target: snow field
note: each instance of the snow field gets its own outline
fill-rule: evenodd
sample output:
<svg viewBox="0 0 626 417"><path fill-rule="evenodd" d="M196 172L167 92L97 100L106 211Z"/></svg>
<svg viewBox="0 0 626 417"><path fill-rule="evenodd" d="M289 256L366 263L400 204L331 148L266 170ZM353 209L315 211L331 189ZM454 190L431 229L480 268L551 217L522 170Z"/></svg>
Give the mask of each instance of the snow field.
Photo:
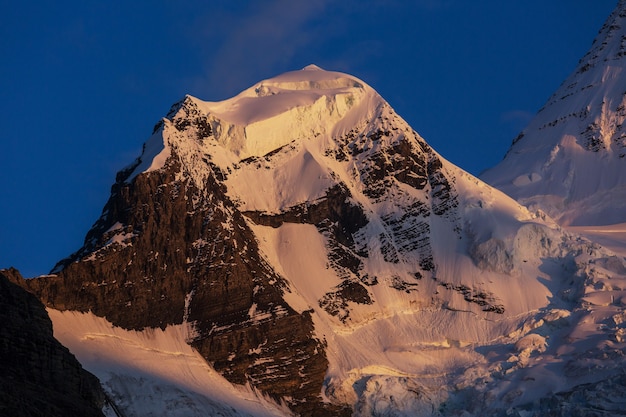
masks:
<svg viewBox="0 0 626 417"><path fill-rule="evenodd" d="M186 343L189 330L187 325L168 326L165 330L148 328L142 331L130 331L114 326L105 319L86 313L47 309L53 324L54 336L73 353L85 368L99 378L108 395L127 416L204 416L208 415L235 416L283 416L287 411L248 387L235 387L210 367L203 358Z"/></svg>

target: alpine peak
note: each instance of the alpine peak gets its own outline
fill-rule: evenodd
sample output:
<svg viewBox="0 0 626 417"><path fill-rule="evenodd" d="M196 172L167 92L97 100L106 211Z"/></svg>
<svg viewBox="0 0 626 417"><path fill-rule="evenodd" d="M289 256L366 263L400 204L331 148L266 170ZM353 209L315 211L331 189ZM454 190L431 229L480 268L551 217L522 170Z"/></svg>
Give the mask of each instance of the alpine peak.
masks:
<svg viewBox="0 0 626 417"><path fill-rule="evenodd" d="M359 79L348 74L324 70L312 64L301 70L288 72L259 82L232 98L217 102L204 101L188 95L174 105L166 117L158 124L154 134L147 142L140 163L129 178L134 178L138 173L160 169L170 155L172 147L182 150L187 150L203 154L218 154L217 159L226 160L227 164L250 157L260 157L294 141L313 140L329 140L333 137L341 136L356 126L374 118L385 102L376 91ZM190 143L187 136L180 133L189 129L197 129L195 137L210 138ZM212 149L218 145L218 152Z"/></svg>
<svg viewBox="0 0 626 417"><path fill-rule="evenodd" d="M306 66L301 70L314 70L325 71L322 68L314 64L310 64Z"/></svg>

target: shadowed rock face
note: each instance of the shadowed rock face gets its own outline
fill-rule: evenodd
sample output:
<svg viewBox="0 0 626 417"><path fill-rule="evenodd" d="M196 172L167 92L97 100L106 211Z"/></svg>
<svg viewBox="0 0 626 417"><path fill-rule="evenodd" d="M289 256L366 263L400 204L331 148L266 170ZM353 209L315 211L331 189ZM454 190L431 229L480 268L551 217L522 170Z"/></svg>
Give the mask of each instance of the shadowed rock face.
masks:
<svg viewBox="0 0 626 417"><path fill-rule="evenodd" d="M74 356L53 337L52 324L44 307L39 300L16 284L24 285L24 280L15 269L0 270L0 351L0 416L103 416L101 409L104 403L104 394L96 377L84 370Z"/></svg>

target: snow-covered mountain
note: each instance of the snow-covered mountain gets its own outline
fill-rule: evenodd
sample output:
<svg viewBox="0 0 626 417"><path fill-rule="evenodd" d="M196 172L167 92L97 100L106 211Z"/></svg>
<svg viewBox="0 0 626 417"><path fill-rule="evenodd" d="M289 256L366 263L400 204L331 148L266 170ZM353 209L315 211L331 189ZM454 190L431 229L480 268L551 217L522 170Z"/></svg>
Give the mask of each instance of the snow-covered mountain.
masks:
<svg viewBox="0 0 626 417"><path fill-rule="evenodd" d="M541 208L563 225L605 225L626 222L626 79L626 1L621 0L600 31L590 50L580 61L577 67L516 139L502 162L482 174L481 178L529 207Z"/></svg>
<svg viewBox="0 0 626 417"><path fill-rule="evenodd" d="M46 303L55 326L55 336L75 353L85 368L100 378L108 395L127 416L178 412L184 415L222 414L281 415L292 412L304 415L520 415L539 406L560 416L598 406L592 401L578 405L577 398L595 393L592 383L605 380L605 392L624 390L623 370L626 345L626 261L598 245L564 231L544 213L530 210L440 157L369 85L352 76L311 66L260 82L229 100L208 103L187 95L157 124L138 161L119 174L108 202L79 251L59 263L50 274L23 283ZM601 407L613 407L611 399L600 399Z"/></svg>

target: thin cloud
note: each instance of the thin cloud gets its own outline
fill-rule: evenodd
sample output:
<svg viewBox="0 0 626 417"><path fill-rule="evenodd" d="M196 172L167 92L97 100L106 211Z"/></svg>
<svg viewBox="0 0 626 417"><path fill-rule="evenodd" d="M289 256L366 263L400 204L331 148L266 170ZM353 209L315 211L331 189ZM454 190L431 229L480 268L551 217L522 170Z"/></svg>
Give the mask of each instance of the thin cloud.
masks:
<svg viewBox="0 0 626 417"><path fill-rule="evenodd" d="M230 94L242 88L242 82L251 82L258 81L253 77L259 73L271 75L274 69L290 62L299 49L305 48L321 36L316 27L310 23L324 14L329 0L316 0L304 2L294 2L287 0L275 0L270 3L263 3L263 7L255 2L237 14L225 12L219 18L218 28L205 36L205 41L210 43L214 40L220 40L216 49L208 48L207 52L206 75L196 81L196 88L203 90L211 89L213 93ZM227 37L220 39L217 31L225 33Z"/></svg>
<svg viewBox="0 0 626 417"><path fill-rule="evenodd" d="M531 121L534 116L534 114L528 111L522 110L514 110L503 113L500 117L501 121L505 123L516 124L521 124L526 125Z"/></svg>
<svg viewBox="0 0 626 417"><path fill-rule="evenodd" d="M289 0L274 0L267 2L247 2L238 7L228 6L206 10L199 16L190 36L198 46L204 65L202 74L186 81L186 91L205 99L215 100L229 97L263 78L268 77L312 63L318 64L325 68L350 72L364 62L379 58L386 45L376 37L376 27L366 26L364 22L376 22L375 16L390 16L416 12L420 10L427 13L448 6L449 0L420 0L407 6L406 2L374 0L335 2L328 0L313 0L305 2L296 2Z"/></svg>

